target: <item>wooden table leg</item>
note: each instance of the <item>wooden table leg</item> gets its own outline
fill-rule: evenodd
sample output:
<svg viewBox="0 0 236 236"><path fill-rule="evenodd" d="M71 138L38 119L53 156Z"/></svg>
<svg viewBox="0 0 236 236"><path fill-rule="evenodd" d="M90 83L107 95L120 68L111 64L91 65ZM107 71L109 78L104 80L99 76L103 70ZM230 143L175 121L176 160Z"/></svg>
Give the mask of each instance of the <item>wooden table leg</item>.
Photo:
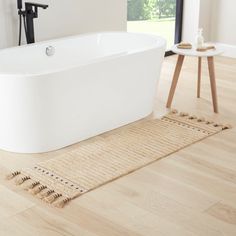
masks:
<svg viewBox="0 0 236 236"><path fill-rule="evenodd" d="M216 83L215 74L214 59L213 57L209 57L207 58L208 62L208 65L210 80L211 87L212 97L214 112L217 113L218 113L218 107L217 94Z"/></svg>
<svg viewBox="0 0 236 236"><path fill-rule="evenodd" d="M179 55L178 58L177 63L175 69L174 75L172 81L171 87L169 93L168 100L166 106L168 108L170 108L172 103L173 98L176 88L178 80L180 74L184 59L185 56L181 55Z"/></svg>
<svg viewBox="0 0 236 236"><path fill-rule="evenodd" d="M202 58L200 57L198 57L198 77L197 92L197 98L200 98L201 84L201 72L202 62Z"/></svg>

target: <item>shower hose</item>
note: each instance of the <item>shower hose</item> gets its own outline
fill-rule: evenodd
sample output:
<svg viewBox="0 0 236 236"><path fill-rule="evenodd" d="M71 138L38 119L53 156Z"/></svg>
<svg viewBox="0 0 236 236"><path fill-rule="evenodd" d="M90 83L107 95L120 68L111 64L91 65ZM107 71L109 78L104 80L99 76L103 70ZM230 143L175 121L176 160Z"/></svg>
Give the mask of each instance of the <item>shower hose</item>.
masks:
<svg viewBox="0 0 236 236"><path fill-rule="evenodd" d="M19 39L18 43L19 47L21 45L22 33L22 17L23 19L24 28L25 32L26 39L28 42L27 34L28 36L27 32L26 19L25 15L21 10L19 13Z"/></svg>

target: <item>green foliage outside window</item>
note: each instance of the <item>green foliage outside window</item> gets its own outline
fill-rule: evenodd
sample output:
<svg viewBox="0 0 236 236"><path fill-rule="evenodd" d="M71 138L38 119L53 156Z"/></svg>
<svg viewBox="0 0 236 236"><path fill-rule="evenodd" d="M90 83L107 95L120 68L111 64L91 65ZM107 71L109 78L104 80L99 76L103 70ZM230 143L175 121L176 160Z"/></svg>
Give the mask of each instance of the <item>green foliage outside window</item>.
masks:
<svg viewBox="0 0 236 236"><path fill-rule="evenodd" d="M128 0L128 20L130 21L143 20L158 20L158 19L174 17L175 16L176 6L176 0Z"/></svg>

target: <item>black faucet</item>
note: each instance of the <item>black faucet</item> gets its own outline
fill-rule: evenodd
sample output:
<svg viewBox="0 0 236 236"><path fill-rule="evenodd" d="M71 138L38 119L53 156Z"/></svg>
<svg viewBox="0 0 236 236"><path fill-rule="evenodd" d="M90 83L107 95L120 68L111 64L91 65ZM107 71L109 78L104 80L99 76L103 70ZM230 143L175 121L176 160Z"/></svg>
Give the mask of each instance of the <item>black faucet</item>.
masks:
<svg viewBox="0 0 236 236"><path fill-rule="evenodd" d="M38 18L38 8L48 9L48 5L35 3L27 2L25 2L25 9L26 10L22 11L22 0L17 0L18 13L20 17L20 23L19 46L21 43L21 30L22 18L23 16L23 20L25 31L26 36L27 44L35 43L34 24L34 19L37 18Z"/></svg>

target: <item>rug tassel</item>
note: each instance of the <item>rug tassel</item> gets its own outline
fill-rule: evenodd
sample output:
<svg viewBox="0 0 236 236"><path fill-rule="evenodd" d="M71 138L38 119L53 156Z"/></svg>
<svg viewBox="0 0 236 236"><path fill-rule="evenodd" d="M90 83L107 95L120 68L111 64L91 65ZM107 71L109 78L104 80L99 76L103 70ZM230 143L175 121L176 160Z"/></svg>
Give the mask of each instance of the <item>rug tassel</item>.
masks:
<svg viewBox="0 0 236 236"><path fill-rule="evenodd" d="M31 180L33 181L24 188L25 190L29 190L34 188L41 183L39 181L35 181Z"/></svg>
<svg viewBox="0 0 236 236"><path fill-rule="evenodd" d="M197 120L197 122L204 122L205 120L205 118L203 117L199 117Z"/></svg>
<svg viewBox="0 0 236 236"><path fill-rule="evenodd" d="M49 196L43 199L43 201L45 201L47 203L52 203L58 198L62 196L62 194L57 193L53 193L55 194L52 194Z"/></svg>
<svg viewBox="0 0 236 236"><path fill-rule="evenodd" d="M172 109L170 112L170 114L178 114L178 110L176 109Z"/></svg>
<svg viewBox="0 0 236 236"><path fill-rule="evenodd" d="M229 124L226 124L222 126L222 130L232 129L231 128L233 127Z"/></svg>
<svg viewBox="0 0 236 236"><path fill-rule="evenodd" d="M21 174L21 172L20 171L16 171L14 172L13 172L6 176L6 179L9 180L10 180Z"/></svg>
<svg viewBox="0 0 236 236"><path fill-rule="evenodd" d="M47 188L47 186L40 184L31 189L29 189L29 191L32 195L36 195L42 191L43 190Z"/></svg>
<svg viewBox="0 0 236 236"><path fill-rule="evenodd" d="M193 115L189 116L190 121L191 120L194 120L198 118L196 117L198 116Z"/></svg>
<svg viewBox="0 0 236 236"><path fill-rule="evenodd" d="M30 177L28 176L22 175L21 173L20 177L19 175L15 181L16 186L17 185L21 185L22 184L26 181L30 179Z"/></svg>
<svg viewBox="0 0 236 236"><path fill-rule="evenodd" d="M215 123L213 121L209 120L205 122L207 123L205 124L210 124L208 125Z"/></svg>
<svg viewBox="0 0 236 236"><path fill-rule="evenodd" d="M37 195L40 199L43 199L54 193L54 190L51 190L47 188L43 189L45 190L40 191Z"/></svg>
<svg viewBox="0 0 236 236"><path fill-rule="evenodd" d="M62 208L73 199L66 197L65 197L62 199L57 201L52 205L58 208Z"/></svg>
<svg viewBox="0 0 236 236"><path fill-rule="evenodd" d="M181 112L180 111L179 116L184 117L190 116L189 115L189 114L185 112Z"/></svg>

